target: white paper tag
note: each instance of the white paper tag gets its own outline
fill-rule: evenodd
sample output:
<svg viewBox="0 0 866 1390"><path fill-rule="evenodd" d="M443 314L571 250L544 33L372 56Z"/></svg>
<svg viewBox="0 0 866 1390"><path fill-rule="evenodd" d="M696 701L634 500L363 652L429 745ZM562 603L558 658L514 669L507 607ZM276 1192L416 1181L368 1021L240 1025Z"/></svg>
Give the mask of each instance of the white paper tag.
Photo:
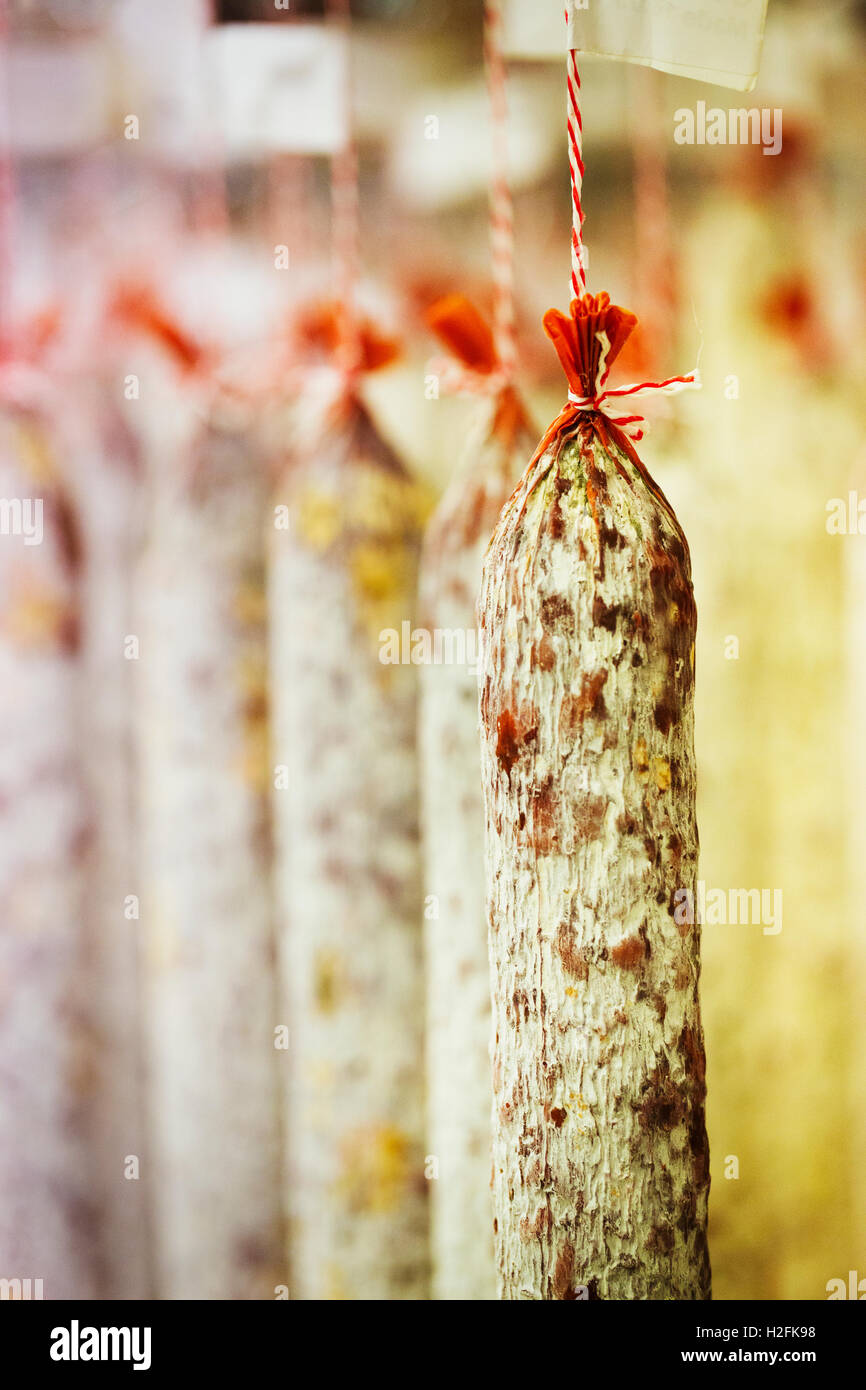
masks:
<svg viewBox="0 0 866 1390"><path fill-rule="evenodd" d="M648 65L667 72L744 91L753 90L757 80L768 0L582 0L571 0L567 38L562 5L556 0L504 0L504 43L508 56L556 56L569 46L580 51Z"/></svg>
<svg viewBox="0 0 866 1390"><path fill-rule="evenodd" d="M139 0L114 0L107 15L118 51L115 58L116 75L117 125L125 140L140 141L138 148L184 166L193 168L203 160L212 163L217 156L205 106L203 47L206 11L200 0L150 0L143 6ZM132 145L127 152L131 157L136 146Z"/></svg>
<svg viewBox="0 0 866 1390"><path fill-rule="evenodd" d="M5 79L8 86L8 102L0 101L0 142L4 146L9 143L14 153L26 156L67 153L99 144L111 136L111 53L100 38L85 36L56 41L23 40L12 43L7 50Z"/></svg>
<svg viewBox="0 0 866 1390"><path fill-rule="evenodd" d="M287 152L306 154L333 154L345 146L348 129L347 47L341 31L322 25L244 24L219 26L207 38L215 113L221 124L222 136L230 153L248 155Z"/></svg>

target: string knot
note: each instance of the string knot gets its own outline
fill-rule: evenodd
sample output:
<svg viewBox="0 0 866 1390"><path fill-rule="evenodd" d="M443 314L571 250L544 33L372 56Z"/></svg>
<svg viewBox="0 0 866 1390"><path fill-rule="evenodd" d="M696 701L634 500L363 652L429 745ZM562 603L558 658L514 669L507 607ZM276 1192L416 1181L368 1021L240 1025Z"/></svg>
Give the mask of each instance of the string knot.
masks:
<svg viewBox="0 0 866 1390"><path fill-rule="evenodd" d="M431 364L440 380L440 388L446 392L496 396L509 384L510 374L498 353L491 328L475 306L464 295L455 293L436 301L428 310L426 316L428 325L456 360L436 360Z"/></svg>
<svg viewBox="0 0 866 1390"><path fill-rule="evenodd" d="M577 410L596 411L604 415L630 438L639 441L646 431L646 419L639 413L619 413L621 403L654 394L671 395L687 389L699 389L701 384L697 369L682 376L607 389L605 385L611 366L638 322L634 314L611 303L606 292L596 296L586 295L571 302L569 316L551 308L543 317L544 327L557 352L569 383L568 401Z"/></svg>
<svg viewBox="0 0 866 1390"><path fill-rule="evenodd" d="M687 389L701 389L700 373L695 369L690 373L656 382L644 382L600 392L588 397L581 397L569 390L567 399L579 410L593 410L603 414L630 438L637 442L641 440L649 427L644 416L640 414L616 414L618 403L624 399L633 400L637 398L655 394L673 395Z"/></svg>
<svg viewBox="0 0 866 1390"><path fill-rule="evenodd" d="M456 359L435 360L431 365L438 376L441 390L490 398L494 404L488 432L506 449L512 448L521 435L534 433L521 399L513 384L513 362L503 362L492 331L476 307L464 295L452 294L434 303L427 312L427 323Z"/></svg>
<svg viewBox="0 0 866 1390"><path fill-rule="evenodd" d="M348 314L342 302L318 301L307 306L297 314L294 323L294 334L299 352L310 352L326 360L335 362L350 383L356 383L361 374L377 371L392 364L400 356L400 344L396 339L381 332L371 319Z"/></svg>

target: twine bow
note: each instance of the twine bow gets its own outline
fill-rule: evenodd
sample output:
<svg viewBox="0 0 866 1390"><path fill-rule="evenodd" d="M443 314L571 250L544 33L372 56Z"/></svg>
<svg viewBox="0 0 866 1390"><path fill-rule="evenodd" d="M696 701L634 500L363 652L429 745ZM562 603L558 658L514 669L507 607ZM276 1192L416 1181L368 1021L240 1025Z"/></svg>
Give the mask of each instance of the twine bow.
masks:
<svg viewBox="0 0 866 1390"><path fill-rule="evenodd" d="M427 323L456 359L435 359L430 365L438 376L442 391L490 398L494 403L489 435L499 439L505 448L510 448L521 433L533 433L531 423L512 381L512 364L504 363L499 355L494 334L476 307L462 294L452 294L437 301L427 312Z"/></svg>
<svg viewBox="0 0 866 1390"><path fill-rule="evenodd" d="M569 383L568 403L563 414L584 411L596 411L604 415L626 435L637 442L642 439L648 427L644 416L638 413L618 413L618 402L659 394L671 395L687 389L700 389L701 383L697 368L689 373L659 381L640 382L616 388L604 389L613 362L638 322L635 315L611 303L608 295L603 293L596 296L588 295L571 301L569 316L552 309L544 315L544 328L554 345Z"/></svg>
<svg viewBox="0 0 866 1390"><path fill-rule="evenodd" d="M606 391L598 390L591 396L582 398L569 390L568 400L580 410L594 410L603 414L630 438L639 443L650 426L642 414L620 415L615 413L615 405L618 400L656 394L673 395L687 389L701 389L700 373L696 369L686 375L669 378L660 382L644 382Z"/></svg>
<svg viewBox="0 0 866 1390"><path fill-rule="evenodd" d="M439 379L440 388L445 394L496 395L507 385L510 376L500 359L490 327L474 305L464 295L454 293L436 301L428 310L426 316L428 325L440 340L453 354L452 358L435 358L430 363L431 369Z"/></svg>

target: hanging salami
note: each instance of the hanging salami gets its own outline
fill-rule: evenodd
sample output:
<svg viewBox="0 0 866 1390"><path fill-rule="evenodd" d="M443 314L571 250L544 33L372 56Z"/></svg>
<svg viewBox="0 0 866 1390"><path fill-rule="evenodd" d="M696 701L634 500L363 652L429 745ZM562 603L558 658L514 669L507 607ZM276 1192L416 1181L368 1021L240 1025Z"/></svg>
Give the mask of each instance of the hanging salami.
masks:
<svg viewBox="0 0 866 1390"><path fill-rule="evenodd" d="M91 1040L83 991L83 870L89 827L83 791L75 718L80 635L79 578L80 547L73 513L53 450L50 426L40 408L9 399L0 416L0 496L3 500L3 533L0 537L0 693L3 735L0 744L0 1180L0 1269L6 1279L28 1281L26 1297L53 1299L92 1298L95 1289L97 1208L87 1175L87 1116L93 1085Z"/></svg>
<svg viewBox="0 0 866 1390"><path fill-rule="evenodd" d="M84 920L95 1077L91 1106L92 1182L100 1204L101 1298L136 1299L150 1294L150 1267L146 1196L149 1177L145 1131L140 952L138 827L134 725L136 666L128 647L134 631L133 578L140 540L142 481L140 452L134 436L102 381L86 382L75 381L75 398L67 401L64 415L83 550L80 580L81 635L79 669L81 683L76 702L91 827L84 859L86 889Z"/></svg>
<svg viewBox="0 0 866 1390"><path fill-rule="evenodd" d="M168 318L144 301L125 301L127 316L163 342L182 344L173 354L186 370L161 387L155 365L145 374L150 396L146 442L149 494L146 537L137 580L137 713L141 812L141 919L157 1290L161 1298L267 1299L285 1282L281 1224L278 1078L274 1043L275 987L267 765L266 644L263 541L268 481L251 411L193 375L200 357L182 335L161 330Z"/></svg>
<svg viewBox="0 0 866 1390"><path fill-rule="evenodd" d="M427 1297L428 1284L427 1184L424 1159L422 914L416 737L418 669L405 655L404 636L414 617L423 507L421 493L340 374L325 369L331 393L300 426L295 449L278 486L271 560L270 591L278 893L283 984L289 1040L287 1072L288 1197L293 1298L414 1299ZM388 360L367 334L363 343L364 367Z"/></svg>
<svg viewBox="0 0 866 1390"><path fill-rule="evenodd" d="M512 383L503 378L491 331L473 306L456 294L435 305L429 316L431 325L483 391L478 418L457 471L425 534L420 586L422 627L431 635L431 659L421 667L420 747L422 763L421 788L425 859L429 1147L439 1166L431 1191L434 1295L447 1300L495 1298L492 1209L490 1195L491 1016L484 878L484 819L478 747L476 608L483 555L499 515L536 440Z"/></svg>
<svg viewBox="0 0 866 1390"><path fill-rule="evenodd" d="M697 854L693 720L695 610L686 541L668 504L645 470L624 431L630 418L605 414L605 375L636 320L603 297L582 296L567 317L550 310L544 321L566 371L573 398L550 428L498 526L486 559L480 604L482 756L487 816L487 864L494 1002L494 1188L500 1285L503 1298L695 1299L710 1296L705 1216L709 1175L704 1113L705 1065L698 1004L699 942L687 894L694 894Z"/></svg>

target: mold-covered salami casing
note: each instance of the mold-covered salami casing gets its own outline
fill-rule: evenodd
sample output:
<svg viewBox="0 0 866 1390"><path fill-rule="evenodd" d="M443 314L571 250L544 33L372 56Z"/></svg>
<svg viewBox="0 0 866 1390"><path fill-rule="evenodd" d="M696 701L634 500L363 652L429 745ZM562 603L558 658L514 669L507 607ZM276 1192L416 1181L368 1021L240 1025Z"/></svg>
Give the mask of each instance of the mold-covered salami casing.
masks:
<svg viewBox="0 0 866 1390"><path fill-rule="evenodd" d="M693 742L695 609L686 541L672 512L623 434L598 413L567 406L503 513L485 560L480 603L481 659L479 668L489 924L494 1006L494 1197L500 1294L504 1299L705 1299L711 1289L706 1234L709 1163L704 1119L705 1063L698 999L699 929L691 919L698 849Z"/></svg>
<svg viewBox="0 0 866 1390"><path fill-rule="evenodd" d="M424 1136L422 914L416 733L418 666L401 659L400 640L414 619L422 517L420 493L354 396L311 420L274 496L289 522L272 535L270 586L274 789L282 986L289 1045L285 1058L292 1298L302 1299L423 1299L429 1294L428 1213Z"/></svg>
<svg viewBox="0 0 866 1390"><path fill-rule="evenodd" d="M282 1233L274 933L270 886L264 546L269 487L254 428L217 407L188 421L170 448L150 452L148 530L138 578L138 742L140 763L142 872L140 892L156 1275L158 1296L171 1299L273 1299L275 1286L286 1284ZM190 408L186 400L171 412L173 419Z"/></svg>
<svg viewBox="0 0 866 1390"><path fill-rule="evenodd" d="M492 1208L490 1191L491 1015L484 876L484 819L478 736L476 608L483 556L500 513L535 442L515 391L509 386L484 405L457 472L428 526L422 555L420 620L431 639L430 659L422 665L420 718L421 796L425 864L425 945L427 989L428 1146L438 1165L438 1178L430 1185L434 1297L441 1299L477 1300L496 1298Z"/></svg>
<svg viewBox="0 0 866 1390"><path fill-rule="evenodd" d="M148 1214L149 1175L144 1091L139 916L134 902L140 892L134 715L138 668L128 648L134 630L133 583L142 519L142 460L137 440L105 384L98 377L65 402L63 426L70 458L69 475L82 538L80 589L81 631L77 708L91 831L86 845L84 918L94 1081L89 1125L92 1149L90 1176L99 1207L100 1255L98 1297L119 1300L146 1298L151 1295Z"/></svg>
<svg viewBox="0 0 866 1390"><path fill-rule="evenodd" d="M92 1047L84 985L83 872L89 834L76 715L80 649L80 546L73 513L53 445L53 430L38 410L4 406L0 421L0 494L5 520L0 545L0 1019L0 1277L31 1282L28 1298L85 1299L95 1296L97 1204L87 1164L87 1118L93 1090Z"/></svg>

